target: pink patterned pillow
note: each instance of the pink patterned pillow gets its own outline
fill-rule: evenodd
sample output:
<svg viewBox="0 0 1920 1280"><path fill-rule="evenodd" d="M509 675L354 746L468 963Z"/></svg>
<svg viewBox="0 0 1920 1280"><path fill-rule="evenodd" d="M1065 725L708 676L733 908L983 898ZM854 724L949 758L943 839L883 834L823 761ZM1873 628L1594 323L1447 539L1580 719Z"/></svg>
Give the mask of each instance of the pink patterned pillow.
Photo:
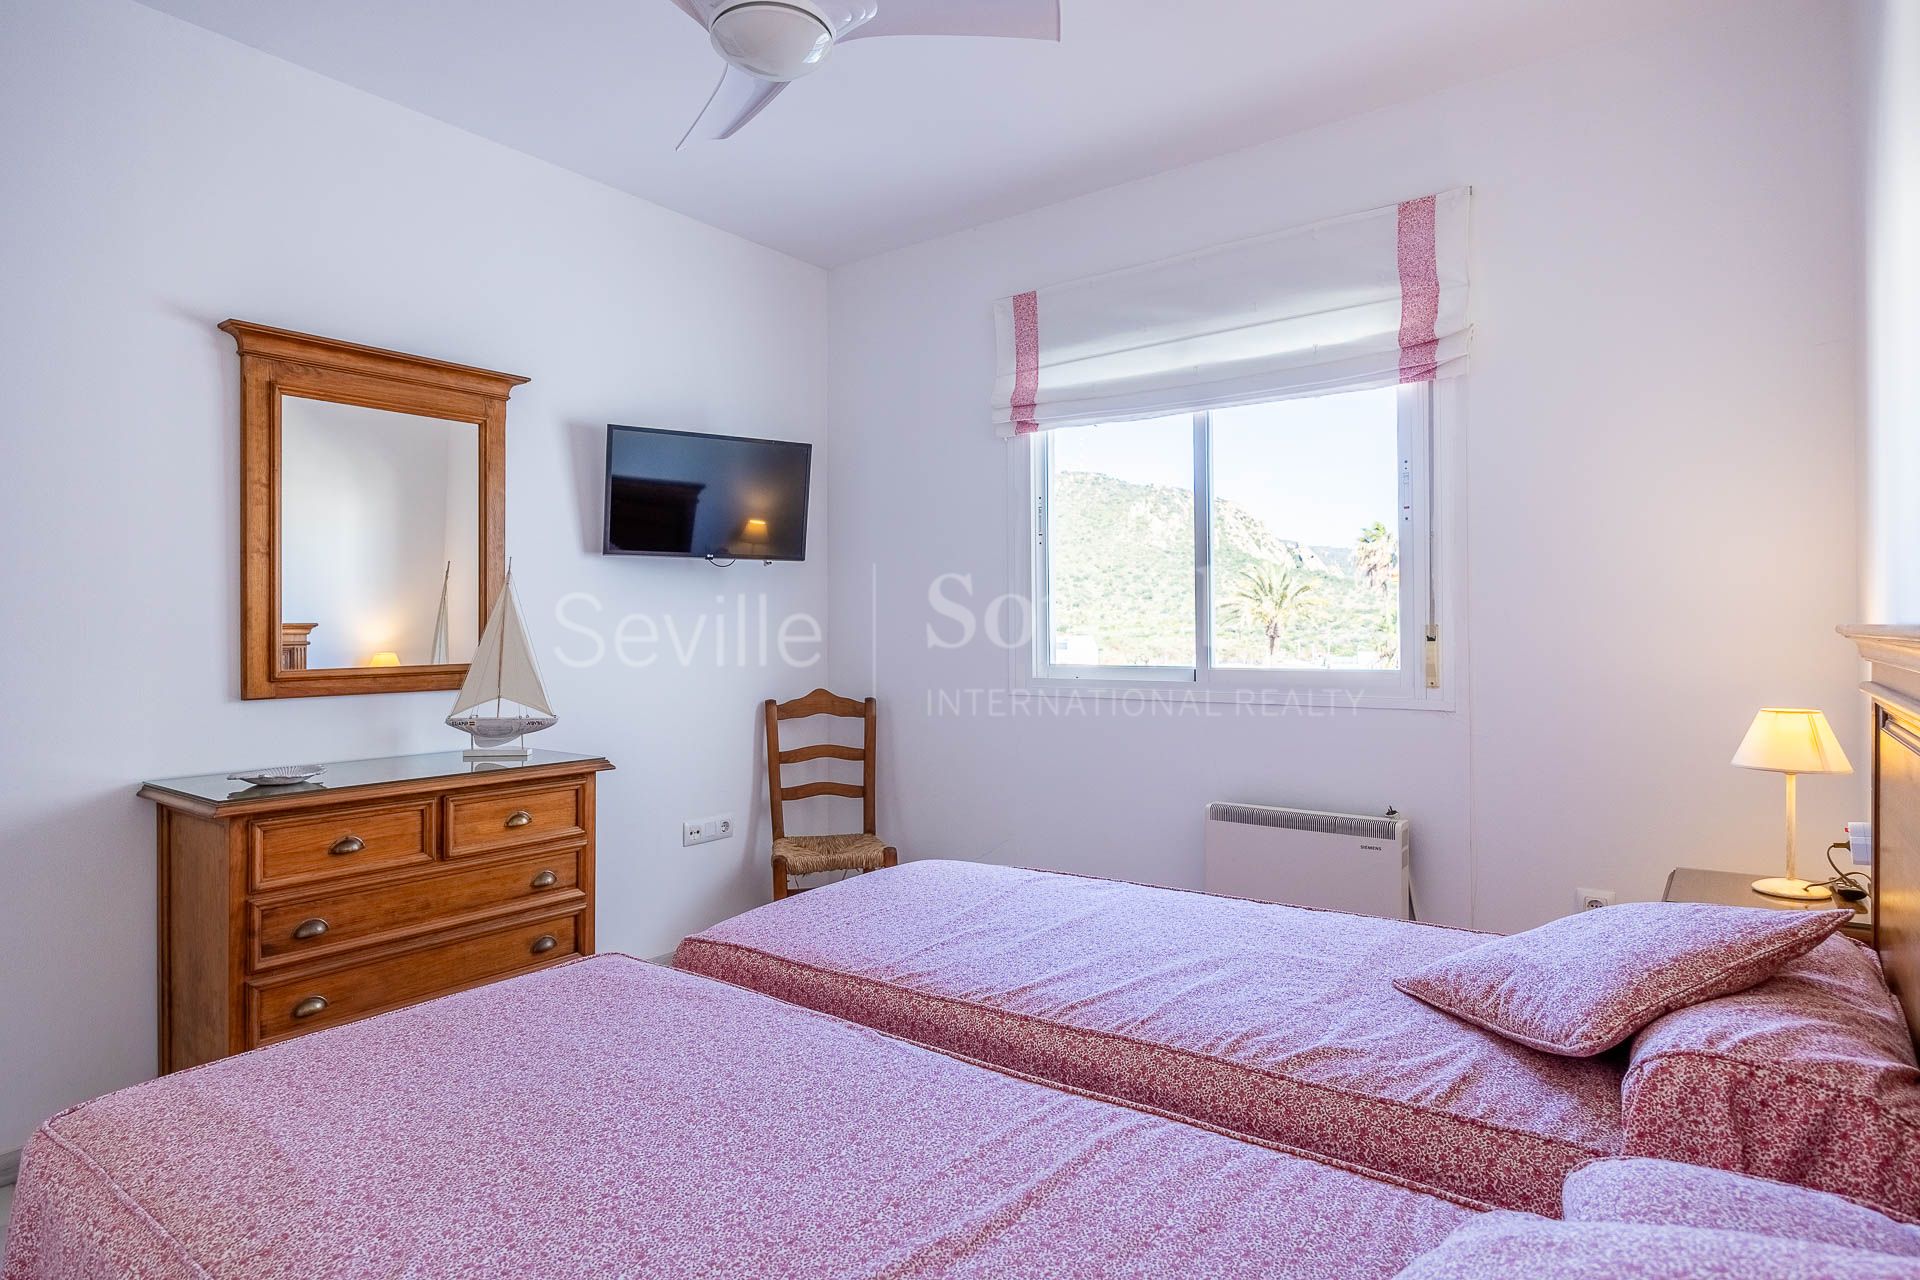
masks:
<svg viewBox="0 0 1920 1280"><path fill-rule="evenodd" d="M1592 1161L1572 1174L1563 1185L1563 1216L1572 1221L1601 1221L1719 1229L1920 1258L1920 1227L1906 1225L1834 1194L1705 1167L1660 1160L1628 1157Z"/></svg>
<svg viewBox="0 0 1920 1280"><path fill-rule="evenodd" d="M1530 931L1493 940L1443 958L1394 980L1404 993L1518 1043L1549 1053L1583 1058L1607 1051L1664 1013L1752 986L1819 944L1852 917L1850 911L1792 912L1679 903L1631 903L1567 916Z"/></svg>
<svg viewBox="0 0 1920 1280"><path fill-rule="evenodd" d="M1469 1222L1401 1271L1398 1280L1668 1280L1914 1280L1920 1269L1911 1259L1857 1249L1716 1230L1617 1223L1569 1222L1498 1210Z"/></svg>
<svg viewBox="0 0 1920 1280"><path fill-rule="evenodd" d="M1835 936L1752 989L1669 1013L1646 1027L1634 1041L1622 1087L1623 1153L1709 1166L1833 1192L1908 1222L1920 1221L1920 1072L1907 1026L1871 950L1849 939Z"/></svg>

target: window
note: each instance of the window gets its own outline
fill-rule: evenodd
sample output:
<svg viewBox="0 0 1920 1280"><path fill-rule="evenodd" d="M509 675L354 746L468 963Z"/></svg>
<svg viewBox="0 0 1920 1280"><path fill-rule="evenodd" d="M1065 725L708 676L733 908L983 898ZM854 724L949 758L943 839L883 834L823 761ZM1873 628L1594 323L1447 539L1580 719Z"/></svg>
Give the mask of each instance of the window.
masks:
<svg viewBox="0 0 1920 1280"><path fill-rule="evenodd" d="M1223 693L1283 689L1426 701L1439 681L1428 636L1437 635L1429 575L1431 388L1420 383L1107 425L1053 429L1034 437L1032 528L1035 625L1031 676L1036 680L1127 686L1185 684Z"/></svg>

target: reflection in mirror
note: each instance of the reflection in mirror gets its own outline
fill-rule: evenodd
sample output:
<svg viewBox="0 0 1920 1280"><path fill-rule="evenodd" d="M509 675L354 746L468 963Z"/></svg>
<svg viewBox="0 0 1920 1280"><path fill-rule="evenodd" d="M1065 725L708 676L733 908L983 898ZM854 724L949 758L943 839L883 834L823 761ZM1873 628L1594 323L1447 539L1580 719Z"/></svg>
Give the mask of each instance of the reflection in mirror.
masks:
<svg viewBox="0 0 1920 1280"><path fill-rule="evenodd" d="M479 432L478 425L287 395L280 400L280 669L410 666L471 661L479 621Z"/></svg>

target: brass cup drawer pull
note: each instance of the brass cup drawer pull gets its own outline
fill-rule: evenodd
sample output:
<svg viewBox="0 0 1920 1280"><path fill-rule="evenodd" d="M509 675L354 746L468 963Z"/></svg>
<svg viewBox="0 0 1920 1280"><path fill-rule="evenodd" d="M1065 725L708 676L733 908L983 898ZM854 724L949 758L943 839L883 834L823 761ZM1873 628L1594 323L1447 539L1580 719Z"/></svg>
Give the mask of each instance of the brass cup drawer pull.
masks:
<svg viewBox="0 0 1920 1280"><path fill-rule="evenodd" d="M557 940L553 934L544 934L534 941L531 948L533 954L543 954L554 949L557 945Z"/></svg>
<svg viewBox="0 0 1920 1280"><path fill-rule="evenodd" d="M515 811L505 819L505 828L514 829L529 826L533 820L531 813L523 809Z"/></svg>
<svg viewBox="0 0 1920 1280"><path fill-rule="evenodd" d="M557 882L557 875L551 870L543 870L533 877L530 887L537 890L546 889L554 886Z"/></svg>
<svg viewBox="0 0 1920 1280"><path fill-rule="evenodd" d="M336 841L329 849L329 853L336 856L343 856L362 852L366 847L365 841L357 836L349 834Z"/></svg>
<svg viewBox="0 0 1920 1280"><path fill-rule="evenodd" d="M311 1017L325 1010L329 1003L327 999L321 996L311 996L300 1001L293 1007L292 1016L297 1019L303 1019Z"/></svg>
<svg viewBox="0 0 1920 1280"><path fill-rule="evenodd" d="M328 922L324 919L315 917L304 920L293 931L292 937L297 940L306 940L318 937L328 932L329 928Z"/></svg>

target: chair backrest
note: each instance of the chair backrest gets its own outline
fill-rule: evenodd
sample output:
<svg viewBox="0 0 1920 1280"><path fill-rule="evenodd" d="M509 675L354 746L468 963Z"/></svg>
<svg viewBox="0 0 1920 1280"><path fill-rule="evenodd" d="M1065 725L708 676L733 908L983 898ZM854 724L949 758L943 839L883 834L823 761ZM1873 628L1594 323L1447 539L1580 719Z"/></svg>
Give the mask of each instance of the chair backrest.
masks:
<svg viewBox="0 0 1920 1280"><path fill-rule="evenodd" d="M785 839L784 802L820 796L837 796L863 799L864 834L875 834L876 702L872 696L860 702L818 688L803 696L780 704L769 698L764 705L770 812L773 839ZM782 751L779 744L779 722L821 715L864 720L863 746L856 748L828 742ZM862 784L816 781L789 787L782 785L782 766L822 759L857 761L863 764Z"/></svg>

